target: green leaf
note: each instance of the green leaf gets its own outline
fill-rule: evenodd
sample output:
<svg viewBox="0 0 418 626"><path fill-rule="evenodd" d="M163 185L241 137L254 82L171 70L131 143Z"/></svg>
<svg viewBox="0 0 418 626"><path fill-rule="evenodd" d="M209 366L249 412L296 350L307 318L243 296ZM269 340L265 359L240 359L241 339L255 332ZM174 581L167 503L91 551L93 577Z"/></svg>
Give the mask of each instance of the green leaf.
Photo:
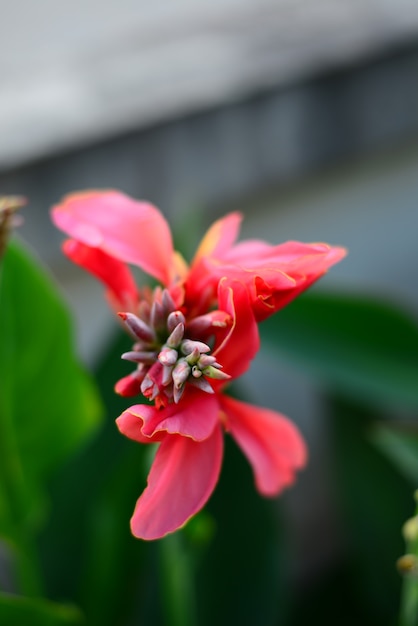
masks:
<svg viewBox="0 0 418 626"><path fill-rule="evenodd" d="M0 371L1 383L0 406L0 533L11 541L17 553L27 553L29 539L38 528L43 518L45 507L44 482L53 470L86 439L97 425L101 409L97 393L92 383L77 361L74 353L72 329L66 307L48 275L20 244L11 242L0 266Z"/></svg>
<svg viewBox="0 0 418 626"><path fill-rule="evenodd" d="M46 600L36 599L31 599L4 593L0 593L0 623L9 626L80 626L86 623L78 609L73 606L56 604Z"/></svg>
<svg viewBox="0 0 418 626"><path fill-rule="evenodd" d="M371 438L379 418L377 413L347 398L341 396L330 399L330 432L334 455L332 477L334 490L340 505L340 522L348 557L351 563L351 583L346 592L347 597L361 599L361 603L369 615L368 623L390 626L395 623L398 610L401 581L394 564L404 549L400 530L404 522L411 514L413 510L410 486L399 471L372 443Z"/></svg>
<svg viewBox="0 0 418 626"><path fill-rule="evenodd" d="M35 475L45 474L72 452L75 447L89 435L98 422L100 407L97 394L91 382L81 368L74 354L74 339L67 309L50 278L35 262L21 246L11 243L3 262L0 290L0 368L7 384L2 387L2 404L6 402L12 412L16 436L23 463Z"/></svg>
<svg viewBox="0 0 418 626"><path fill-rule="evenodd" d="M262 345L281 353L288 361L304 368L320 381L348 395L355 394L357 398L384 406L390 405L418 409L418 325L405 314L388 304L357 296L310 293L304 295L261 325Z"/></svg>
<svg viewBox="0 0 418 626"><path fill-rule="evenodd" d="M43 563L48 594L53 598L69 598L82 608L89 626L112 626L126 623L133 612L132 623L157 624L157 575L154 570L157 556L156 543L139 541L132 536L129 522L137 499L146 484L146 456L149 452L149 447L132 442L118 432L114 419L128 406L127 399L114 393L114 383L128 372L128 364L119 357L129 348L131 340L127 334L120 332L113 338L95 374L107 413L103 426L89 444L53 475L51 486L54 504L48 523L41 536Z"/></svg>
<svg viewBox="0 0 418 626"><path fill-rule="evenodd" d="M403 475L408 480L416 487L418 487L418 433L416 428L412 429L410 428L406 429L404 425L396 424L383 424L381 423L376 425L371 433L371 440L376 446L395 466Z"/></svg>

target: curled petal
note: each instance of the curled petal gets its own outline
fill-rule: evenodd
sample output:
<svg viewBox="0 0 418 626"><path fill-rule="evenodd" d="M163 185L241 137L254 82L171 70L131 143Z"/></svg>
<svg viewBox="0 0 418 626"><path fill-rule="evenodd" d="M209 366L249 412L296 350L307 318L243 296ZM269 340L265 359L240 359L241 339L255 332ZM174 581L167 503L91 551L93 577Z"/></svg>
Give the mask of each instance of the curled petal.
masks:
<svg viewBox="0 0 418 626"><path fill-rule="evenodd" d="M71 239L64 242L63 247L63 251L70 260L79 265L99 279L108 289L112 296L112 301L120 307L136 307L138 300L138 291L133 277L128 266L124 263L97 248L93 248L77 241Z"/></svg>
<svg viewBox="0 0 418 626"><path fill-rule="evenodd" d="M170 231L167 222L157 208L150 203L137 201L120 192L111 190L107 191L92 191L70 195L63 199L62 203L52 209L52 218L55 224L74 239L93 248L97 248L121 261L136 265L165 284L169 284L172 278L174 253Z"/></svg>
<svg viewBox="0 0 418 626"><path fill-rule="evenodd" d="M232 264L246 266L250 259L262 259L270 253L272 246L263 240L245 240L234 245L222 258Z"/></svg>
<svg viewBox="0 0 418 626"><path fill-rule="evenodd" d="M221 251L216 249L218 255L201 256L197 266L193 265L188 281L188 291L195 296L206 291L213 293L218 282L224 277L239 281L246 285L250 295L251 303L257 322L261 321L287 304L319 278L334 264L341 260L346 254L346 249L339 247L332 247L323 243L306 244L294 241L275 246L256 240L248 240Z"/></svg>
<svg viewBox="0 0 418 626"><path fill-rule="evenodd" d="M306 464L306 446L296 426L287 417L268 409L264 409L241 402L226 396L221 397L221 406L225 414L225 422L226 428L232 435L248 459L253 470L258 491L265 496L275 496L295 481L295 472Z"/></svg>
<svg viewBox="0 0 418 626"><path fill-rule="evenodd" d="M290 241L274 246L261 241L253 240L247 240L237 244L220 259L247 268L279 268L292 275L297 270L306 273L306 269L316 272L325 269L343 258L347 254L344 248L330 246L324 243L303 243L296 241Z"/></svg>
<svg viewBox="0 0 418 626"><path fill-rule="evenodd" d="M139 441L143 441L142 437L150 439L158 433L178 434L199 441L206 439L210 436L218 422L219 414L219 404L216 395L209 395L198 389L188 386L179 404L171 403L164 407L159 409L151 405L133 405L116 420L119 428L122 415L126 417L127 413L136 418L140 432L135 438Z"/></svg>
<svg viewBox="0 0 418 626"><path fill-rule="evenodd" d="M291 277L293 285L283 284L282 271L261 271L255 275L251 289L253 296L253 308L257 321L261 321L288 304L320 278L334 264L340 261L346 254L346 249L338 247L332 247L325 244L301 244L297 242L289 242L280 246L276 246L275 250L281 250L279 257L281 259L280 264L287 276Z"/></svg>
<svg viewBox="0 0 418 626"><path fill-rule="evenodd" d="M204 506L214 489L219 477L223 451L223 439L221 429L217 427L209 438L201 442L176 435L165 437L157 452L149 474L147 486L137 502L131 522L131 529L134 536L149 540L160 538L176 530L182 526Z"/></svg>
<svg viewBox="0 0 418 626"><path fill-rule="evenodd" d="M232 324L220 345L215 348L214 355L225 371L233 378L240 376L249 368L251 361L259 350L260 343L258 329L252 309L248 291L246 287L240 282L223 278L220 282L218 288L218 294L219 308L227 312L232 320Z"/></svg>
<svg viewBox="0 0 418 626"><path fill-rule="evenodd" d="M201 241L197 251L193 260L192 266L198 263L201 258L208 257L213 257L220 258L228 252L233 245L238 235L242 216L239 212L228 214L228 215L212 224Z"/></svg>
<svg viewBox="0 0 418 626"><path fill-rule="evenodd" d="M138 442L148 444L162 441L167 434L163 432L157 432L151 437L143 435L142 430L143 420L131 410L137 408L134 406L125 411L117 418L116 423L120 432L128 438Z"/></svg>

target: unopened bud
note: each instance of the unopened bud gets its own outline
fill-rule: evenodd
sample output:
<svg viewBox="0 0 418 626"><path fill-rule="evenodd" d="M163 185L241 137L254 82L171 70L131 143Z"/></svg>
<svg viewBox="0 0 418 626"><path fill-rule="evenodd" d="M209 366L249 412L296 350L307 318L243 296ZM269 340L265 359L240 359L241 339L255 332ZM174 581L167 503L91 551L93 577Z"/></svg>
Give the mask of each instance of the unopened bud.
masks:
<svg viewBox="0 0 418 626"><path fill-rule="evenodd" d="M185 386L183 385L179 387L175 386L173 388L173 399L176 404L179 402L184 392L185 388Z"/></svg>
<svg viewBox="0 0 418 626"><path fill-rule="evenodd" d="M192 352L188 354L185 358L185 359L190 366L196 365L200 359L201 355L198 348L196 347L195 347Z"/></svg>
<svg viewBox="0 0 418 626"><path fill-rule="evenodd" d="M196 317L189 322L187 327L189 333L193 336L198 336L212 328L225 328L231 321L231 316L222 311L212 311L212 312Z"/></svg>
<svg viewBox="0 0 418 626"><path fill-rule="evenodd" d="M184 355L188 355L197 349L199 353L205 353L210 352L210 347L206 344L202 342L188 339L182 342L181 350Z"/></svg>
<svg viewBox="0 0 418 626"><path fill-rule="evenodd" d="M199 377L201 378L193 378L189 380L190 384L194 386L207 393L213 394L214 390L213 389L209 383L204 377Z"/></svg>
<svg viewBox="0 0 418 626"><path fill-rule="evenodd" d="M199 366L203 368L205 367L218 365L220 368L220 365L216 363L216 358L207 354L201 354L199 360Z"/></svg>
<svg viewBox="0 0 418 626"><path fill-rule="evenodd" d="M164 289L162 295L162 304L164 311L166 317L168 315L175 310L175 304L173 300L171 295L167 289Z"/></svg>
<svg viewBox="0 0 418 626"><path fill-rule="evenodd" d="M173 366L165 365L163 365L162 376L162 385L165 387L169 385L172 381L172 376Z"/></svg>
<svg viewBox="0 0 418 626"><path fill-rule="evenodd" d="M195 364L192 368L192 372L191 372L193 377L196 378L200 378L203 374L202 370L200 370Z"/></svg>
<svg viewBox="0 0 418 626"><path fill-rule="evenodd" d="M178 358L178 354L176 350L168 347L164 346L158 355L158 358L159 362L163 365L173 366L176 362Z"/></svg>
<svg viewBox="0 0 418 626"><path fill-rule="evenodd" d="M140 317L145 323L149 324L150 319L151 307L151 306L147 300L142 299L139 303L138 306L138 317Z"/></svg>
<svg viewBox="0 0 418 626"><path fill-rule="evenodd" d="M132 362L148 364L150 365L154 363L157 357L157 352L137 351L130 351L122 354L121 357L124 360L132 361Z"/></svg>
<svg viewBox="0 0 418 626"><path fill-rule="evenodd" d="M170 333L175 329L178 324L185 324L185 318L182 312L180 311L172 311L174 312L170 313L167 319L167 328Z"/></svg>
<svg viewBox="0 0 418 626"><path fill-rule="evenodd" d="M162 330L165 325L166 318L164 314L164 310L162 304L155 299L151 308L150 319L150 323L153 328L157 330Z"/></svg>
<svg viewBox="0 0 418 626"><path fill-rule="evenodd" d="M155 341L155 334L153 331L145 322L135 315L129 312L121 312L117 314L123 320L128 329L135 337L140 339L147 343L151 343Z"/></svg>
<svg viewBox="0 0 418 626"><path fill-rule="evenodd" d="M170 348L178 348L183 338L185 329L184 324L180 323L174 329L171 333L166 342L166 345Z"/></svg>
<svg viewBox="0 0 418 626"><path fill-rule="evenodd" d="M418 516L414 516L405 522L402 530L405 541L415 541L418 537Z"/></svg>
<svg viewBox="0 0 418 626"><path fill-rule="evenodd" d="M418 572L418 564L417 557L412 554L406 554L399 558L396 563L398 571L403 575L416 576Z"/></svg>
<svg viewBox="0 0 418 626"><path fill-rule="evenodd" d="M207 367L203 369L203 374L208 377L212 379L219 380L227 380L231 378L231 376L219 369L212 366Z"/></svg>
<svg viewBox="0 0 418 626"><path fill-rule="evenodd" d="M172 377L174 382L175 387L180 387L185 383L189 376L191 372L191 368L185 360L180 360L174 368L172 373Z"/></svg>

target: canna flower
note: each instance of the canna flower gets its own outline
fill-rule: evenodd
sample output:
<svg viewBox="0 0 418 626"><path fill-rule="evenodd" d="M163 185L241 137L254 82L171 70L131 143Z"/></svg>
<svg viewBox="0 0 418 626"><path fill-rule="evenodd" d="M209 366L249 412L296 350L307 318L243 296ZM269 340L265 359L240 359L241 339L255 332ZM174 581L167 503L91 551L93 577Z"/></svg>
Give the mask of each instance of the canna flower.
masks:
<svg viewBox="0 0 418 626"><path fill-rule="evenodd" d="M287 304L345 256L345 249L319 244L286 243L275 247L256 239L235 244L242 216L232 213L214 223L201 242L190 265L174 250L170 230L162 214L151 204L134 200L117 191L89 191L68 196L52 210L52 219L70 238L63 245L65 255L104 282L107 300L132 337L132 349L121 356L132 365L133 371L116 383L115 390L125 397L139 396L138 402L126 409L116 421L121 433L142 444L158 443L158 448L149 473L147 485L137 502L131 521L131 529L136 538L157 539L180 528L204 506L216 486L222 464L224 431L233 437L251 464L257 489L263 496L274 497L294 482L296 471L306 464L306 446L296 426L284 415L228 397L225 393L228 383L246 372L259 348L258 323ZM128 265L138 266L161 284L154 289L138 289Z"/></svg>

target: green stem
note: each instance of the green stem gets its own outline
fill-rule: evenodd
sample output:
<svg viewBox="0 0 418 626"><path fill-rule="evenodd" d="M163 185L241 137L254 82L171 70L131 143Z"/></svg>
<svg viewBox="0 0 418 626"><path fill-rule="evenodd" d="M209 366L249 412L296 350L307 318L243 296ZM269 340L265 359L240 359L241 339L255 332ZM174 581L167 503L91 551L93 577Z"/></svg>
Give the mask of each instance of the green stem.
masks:
<svg viewBox="0 0 418 626"><path fill-rule="evenodd" d="M414 517L407 521L404 527L404 534L406 542L406 554L398 560L398 567L400 571L404 576L401 597L400 617L399 626L418 626L418 506ZM415 492L415 498L418 502L418 492Z"/></svg>
<svg viewBox="0 0 418 626"><path fill-rule="evenodd" d="M191 555L187 549L183 532L180 531L163 539L160 543L160 548L163 594L163 607L166 626L196 626L197 622L196 615L195 593L193 581L193 567Z"/></svg>

